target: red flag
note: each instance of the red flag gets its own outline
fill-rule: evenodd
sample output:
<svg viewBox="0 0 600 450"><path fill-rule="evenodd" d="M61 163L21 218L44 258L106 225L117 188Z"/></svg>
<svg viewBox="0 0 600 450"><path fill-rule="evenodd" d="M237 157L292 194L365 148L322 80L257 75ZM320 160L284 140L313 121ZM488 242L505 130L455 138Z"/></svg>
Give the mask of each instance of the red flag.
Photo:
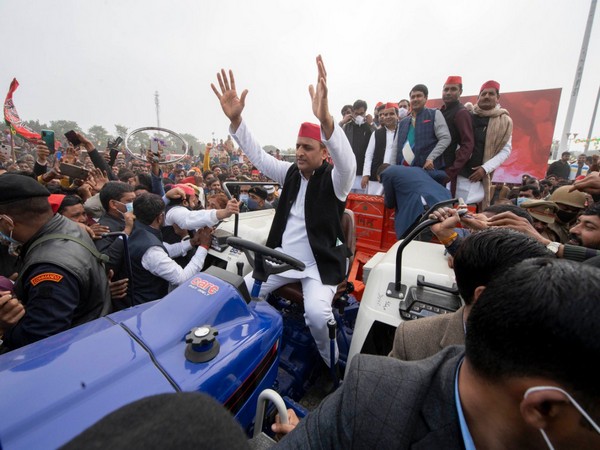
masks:
<svg viewBox="0 0 600 450"><path fill-rule="evenodd" d="M18 81L14 78L11 84L4 103L4 116L6 124L12 127L13 130L19 135L28 140L41 139L40 135L24 125L23 124L14 105L12 98L13 94L19 85Z"/></svg>

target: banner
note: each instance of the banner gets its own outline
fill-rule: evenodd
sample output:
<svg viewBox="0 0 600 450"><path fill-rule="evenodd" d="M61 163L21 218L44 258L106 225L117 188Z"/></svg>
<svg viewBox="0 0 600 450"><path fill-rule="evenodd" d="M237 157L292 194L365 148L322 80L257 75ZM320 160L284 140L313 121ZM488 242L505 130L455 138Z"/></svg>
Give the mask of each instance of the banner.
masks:
<svg viewBox="0 0 600 450"><path fill-rule="evenodd" d="M41 139L40 135L24 125L23 124L14 105L12 97L19 84L15 77L11 83L11 84L4 103L4 116L6 124L10 126L15 133L28 140Z"/></svg>
<svg viewBox="0 0 600 450"><path fill-rule="evenodd" d="M523 174L527 173L538 179L544 179L550 156L556 118L558 110L561 92L560 88L552 89L503 93L501 91L499 101L502 108L507 109L513 121L512 150L510 157L494 172L493 181L498 182L521 183ZM443 104L440 98L427 101L427 107L438 108ZM476 104L478 96L461 96L460 101L464 104L468 102Z"/></svg>

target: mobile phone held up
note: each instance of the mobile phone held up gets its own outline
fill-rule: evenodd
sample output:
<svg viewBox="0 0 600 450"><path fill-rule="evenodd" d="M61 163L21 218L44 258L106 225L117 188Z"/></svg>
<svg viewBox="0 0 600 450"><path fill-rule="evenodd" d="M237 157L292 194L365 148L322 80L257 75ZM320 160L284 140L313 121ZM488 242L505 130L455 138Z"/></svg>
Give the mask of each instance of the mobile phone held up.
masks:
<svg viewBox="0 0 600 450"><path fill-rule="evenodd" d="M50 154L54 154L55 152L55 138L54 131L50 130L41 130L41 137L47 146Z"/></svg>
<svg viewBox="0 0 600 450"><path fill-rule="evenodd" d="M72 179L77 179L86 180L88 176L89 171L81 167L74 165L65 163L61 163L59 167L61 174L69 177Z"/></svg>
<svg viewBox="0 0 600 450"><path fill-rule="evenodd" d="M81 142L76 133L74 130L70 130L64 134L68 141L75 147L80 146Z"/></svg>
<svg viewBox="0 0 600 450"><path fill-rule="evenodd" d="M112 167L114 164L119 151L118 148L120 144L121 144L123 140L121 137L118 137L113 140L109 140L107 146L109 150L110 158L109 165Z"/></svg>

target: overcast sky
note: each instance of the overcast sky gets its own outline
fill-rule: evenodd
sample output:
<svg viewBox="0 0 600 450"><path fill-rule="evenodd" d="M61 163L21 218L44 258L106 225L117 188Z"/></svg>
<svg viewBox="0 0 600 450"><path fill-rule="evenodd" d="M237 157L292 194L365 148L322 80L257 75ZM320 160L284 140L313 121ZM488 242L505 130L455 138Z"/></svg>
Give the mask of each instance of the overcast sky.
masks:
<svg viewBox="0 0 600 450"><path fill-rule="evenodd" d="M244 117L263 146L269 144L282 148L294 147L299 123L314 120L306 87L316 79L315 55L322 53L329 76L330 108L337 121L341 107L359 98L366 100L371 111L376 101L396 101L407 96L413 84L424 83L430 88L430 98L438 98L447 75L463 75L464 94L476 94L482 82L493 78L501 83L501 92L563 88L555 132L558 139L562 131L590 5L590 0L495 0L366 1L184 0L45 0L1 0L0 5L0 38L4 45L0 74L0 94L3 98L13 77L21 84L13 99L22 120L75 120L84 130L98 123L114 134L114 123L134 128L156 124L154 92L159 91L161 125L179 132L191 133L203 141L226 137L229 126L210 87L219 68L233 68L239 88L249 89ZM583 137L587 134L600 81L600 13L597 9L572 129ZM596 118L594 136L600 136L600 117Z"/></svg>

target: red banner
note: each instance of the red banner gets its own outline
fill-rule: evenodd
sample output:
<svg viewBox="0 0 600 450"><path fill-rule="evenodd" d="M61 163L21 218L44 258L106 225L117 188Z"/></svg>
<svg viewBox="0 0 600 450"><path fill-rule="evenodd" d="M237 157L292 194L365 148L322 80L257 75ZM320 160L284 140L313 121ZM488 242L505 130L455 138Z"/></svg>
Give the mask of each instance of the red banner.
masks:
<svg viewBox="0 0 600 450"><path fill-rule="evenodd" d="M40 135L22 124L22 122L14 105L12 97L19 84L15 77L11 83L10 87L5 100L4 107L4 116L6 124L11 126L14 131L19 135L28 140L41 139Z"/></svg>
<svg viewBox="0 0 600 450"><path fill-rule="evenodd" d="M513 122L512 152L509 158L494 173L493 181L513 183L521 183L522 175L526 173L540 179L544 178L547 169L561 93L561 88L554 89L501 93L500 98L501 107L508 110ZM464 104L469 102L476 104L478 96L462 96L460 101ZM442 103L441 99L429 100L427 106L433 108L440 107Z"/></svg>

